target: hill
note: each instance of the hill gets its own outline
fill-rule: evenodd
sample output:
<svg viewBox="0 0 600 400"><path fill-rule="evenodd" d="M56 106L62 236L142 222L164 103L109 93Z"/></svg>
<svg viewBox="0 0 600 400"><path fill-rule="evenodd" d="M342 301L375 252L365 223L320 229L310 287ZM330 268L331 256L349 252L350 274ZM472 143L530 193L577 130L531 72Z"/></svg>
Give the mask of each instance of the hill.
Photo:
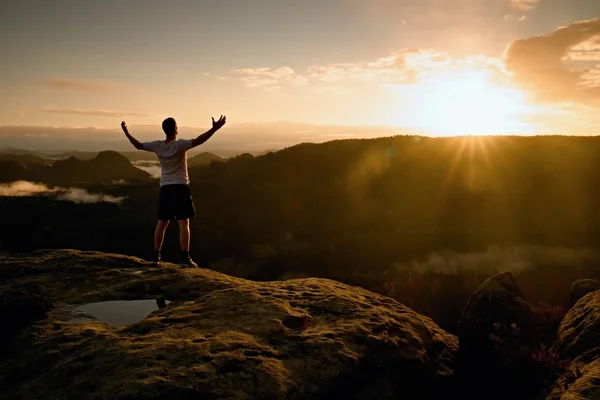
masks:
<svg viewBox="0 0 600 400"><path fill-rule="evenodd" d="M15 162L21 165L48 165L52 163L52 160L47 159L31 154L0 154L0 162Z"/></svg>
<svg viewBox="0 0 600 400"><path fill-rule="evenodd" d="M202 207L244 211L240 222L256 240L268 242L289 232L298 238L330 242L342 232L353 232L347 238L363 248L365 241L377 245L377 253L398 253L404 248L419 251L415 238L429 235L438 248L448 247L457 250L478 249L494 243L541 243L559 245L600 244L592 239L599 233L600 217L596 211L600 206L600 175L595 172L600 166L600 137L538 137L450 138L442 139L405 137L369 140L344 140L318 144L303 144L259 157L239 156L209 168L191 168L191 175L196 188L213 192ZM253 228L260 225L262 229L257 233ZM374 259L368 257L356 263Z"/></svg>
<svg viewBox="0 0 600 400"><path fill-rule="evenodd" d="M90 160L82 160L72 157L48 164L42 161L25 164L17 159L3 161L0 156L0 182L10 182L20 180L32 181L54 185L103 184L108 184L120 180L131 182L143 182L152 180L149 174L134 167L128 159L116 152L106 151L98 154ZM36 156L18 156L31 158Z"/></svg>
<svg viewBox="0 0 600 400"><path fill-rule="evenodd" d="M204 166L209 165L212 161L220 162L225 161L225 159L214 154L209 152L205 152L193 156L188 159L188 168L200 166Z"/></svg>
<svg viewBox="0 0 600 400"><path fill-rule="evenodd" d="M82 160L91 160L101 152L97 151L79 151L75 150L53 151L42 151L36 150L18 149L10 147L0 148L0 156L10 158L16 156L35 156L47 160L52 161L71 158L73 157ZM201 147L192 150L188 153L190 158L204 154L211 154L218 158L223 159L236 156L243 153L242 151L228 150L222 150L216 149L209 152L203 151ZM150 152L133 150L135 151L117 151L133 162L138 161L158 161L156 155ZM253 155L258 155L267 154L266 150L259 152L252 152Z"/></svg>

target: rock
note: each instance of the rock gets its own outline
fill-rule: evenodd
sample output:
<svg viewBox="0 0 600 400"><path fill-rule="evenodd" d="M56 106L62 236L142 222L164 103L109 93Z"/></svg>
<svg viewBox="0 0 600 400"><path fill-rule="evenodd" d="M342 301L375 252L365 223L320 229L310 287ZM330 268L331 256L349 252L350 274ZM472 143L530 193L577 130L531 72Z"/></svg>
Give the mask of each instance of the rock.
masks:
<svg viewBox="0 0 600 400"><path fill-rule="evenodd" d="M459 328L460 349L458 355L457 368L460 372L458 381L462 391L462 398L481 398L484 391L487 399L502 399L515 397L512 388L519 387L521 398L526 398L538 389L541 383L529 379L526 372L530 366L529 360L523 357L524 349L538 347L540 343L535 321L535 315L518 284L513 273L505 272L493 276L484 281L469 298L463 310Z"/></svg>
<svg viewBox="0 0 600 400"><path fill-rule="evenodd" d="M553 386L546 400L564 400L568 399L587 400L595 400L600 398L600 351L596 349L583 354L576 358Z"/></svg>
<svg viewBox="0 0 600 400"><path fill-rule="evenodd" d="M26 326L45 317L48 312L52 309L53 305L48 301L38 294L22 290L0 290L0 350L4 350L11 345L13 337L21 331Z"/></svg>
<svg viewBox="0 0 600 400"><path fill-rule="evenodd" d="M567 370L554 385L547 400L570 399L600 399L600 291L595 291L585 295L577 301L565 316L560 326L557 341L555 345L555 350L560 353L563 358L573 360Z"/></svg>
<svg viewBox="0 0 600 400"><path fill-rule="evenodd" d="M0 387L8 398L34 399L75 398L85 394L85 399L210 399L225 398L248 399L389 399L412 395L422 399L443 398L453 381L453 364L458 345L457 338L441 329L431 320L393 300L359 288L324 279L300 279L276 282L254 282L235 278L205 269L183 269L167 263L159 269L137 258L91 252L63 250L8 257L5 262L20 272L16 278L0 283L0 287L26 285L37 287L54 302L76 304L108 300L164 298L172 302L135 324L119 327L97 322L67 323L71 316L68 308L58 307L36 329L33 341L10 359L0 362L0 371L11 371L0 379Z"/></svg>
<svg viewBox="0 0 600 400"><path fill-rule="evenodd" d="M573 308L566 314L560 326L557 339L556 348L563 356L573 359L593 349L600 347L600 291L596 291L587 294L577 302Z"/></svg>
<svg viewBox="0 0 600 400"><path fill-rule="evenodd" d="M569 298L569 308L573 307L577 301L589 293L600 290L600 281L592 279L581 279L573 283L570 289Z"/></svg>
<svg viewBox="0 0 600 400"><path fill-rule="evenodd" d="M478 346L488 345L494 346L494 338L490 336L498 335L500 331L515 336L515 340L525 345L536 345L540 342L535 321L536 317L531 306L527 301L512 272L505 272L493 276L485 280L469 298L463 310L460 323L461 341Z"/></svg>

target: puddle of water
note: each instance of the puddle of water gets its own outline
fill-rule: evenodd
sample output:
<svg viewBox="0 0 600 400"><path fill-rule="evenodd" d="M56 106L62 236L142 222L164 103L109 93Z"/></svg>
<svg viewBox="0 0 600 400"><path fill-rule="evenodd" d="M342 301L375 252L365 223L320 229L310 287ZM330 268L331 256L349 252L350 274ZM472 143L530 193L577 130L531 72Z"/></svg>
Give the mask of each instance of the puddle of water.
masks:
<svg viewBox="0 0 600 400"><path fill-rule="evenodd" d="M115 326L120 326L129 325L140 321L152 312L165 307L171 302L163 299L157 299L155 300L129 300L109 301L85 304L76 307L75 312L86 314L86 316L75 318L69 321L73 323L91 321L105 322Z"/></svg>

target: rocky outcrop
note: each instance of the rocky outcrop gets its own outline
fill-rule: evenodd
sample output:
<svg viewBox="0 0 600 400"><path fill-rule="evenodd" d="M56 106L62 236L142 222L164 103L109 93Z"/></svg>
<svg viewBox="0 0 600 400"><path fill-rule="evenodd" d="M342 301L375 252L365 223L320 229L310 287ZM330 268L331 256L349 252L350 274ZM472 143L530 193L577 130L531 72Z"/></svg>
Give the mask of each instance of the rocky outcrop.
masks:
<svg viewBox="0 0 600 400"><path fill-rule="evenodd" d="M460 323L461 337L461 342L465 342L478 347L489 345L494 347L495 337L501 334L509 335L519 342L525 345L533 345L539 343L539 338L535 321L535 314L518 284L515 275L511 272L505 272L493 276L484 281L469 298L462 314Z"/></svg>
<svg viewBox="0 0 600 400"><path fill-rule="evenodd" d="M582 279L575 282L571 285L569 296L569 308L573 307L580 299L589 293L600 290L600 281L592 279Z"/></svg>
<svg viewBox="0 0 600 400"><path fill-rule="evenodd" d="M553 386L550 393L545 400L595 400L600 398L600 350L593 350L582 355L576 358Z"/></svg>
<svg viewBox="0 0 600 400"><path fill-rule="evenodd" d="M84 397L88 399L208 399L225 398L248 399L344 399L442 398L453 378L453 361L458 345L457 338L440 329L433 321L390 299L359 288L324 279L305 279L260 283L239 279L204 269L182 269L169 263L158 269L137 258L99 253L63 250L39 252L6 258L4 262L12 278L0 282L0 288L19 286L32 288L58 305L45 320L32 327L31 339L14 357L0 362L0 388L8 398L35 399ZM145 299L163 298L172 302L137 323L121 327L98 322L69 322L73 315L70 305L109 300Z"/></svg>
<svg viewBox="0 0 600 400"><path fill-rule="evenodd" d="M563 357L573 360L566 372L554 385L547 400L570 399L595 399L600 398L600 291L594 291L581 298L565 316L559 330L556 349Z"/></svg>
<svg viewBox="0 0 600 400"><path fill-rule="evenodd" d="M460 344L457 367L460 372L458 379L462 392L462 398L473 398L502 399L509 398L530 399L545 384L530 376L533 367L526 355L528 351L540 346L534 311L527 301L512 272L505 272L491 277L484 281L469 298L461 316L459 336ZM514 393L514 388L519 388L519 393Z"/></svg>
<svg viewBox="0 0 600 400"><path fill-rule="evenodd" d="M595 291L586 295L576 303L576 304L565 316L560 326L558 336L556 347L559 352L565 357L574 358L600 346L600 291Z"/></svg>

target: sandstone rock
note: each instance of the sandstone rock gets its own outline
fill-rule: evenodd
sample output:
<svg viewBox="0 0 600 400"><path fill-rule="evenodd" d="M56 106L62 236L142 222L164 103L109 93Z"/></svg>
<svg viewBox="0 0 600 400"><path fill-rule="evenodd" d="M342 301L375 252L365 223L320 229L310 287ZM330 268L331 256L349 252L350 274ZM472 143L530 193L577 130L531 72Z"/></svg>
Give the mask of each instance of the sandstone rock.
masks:
<svg viewBox="0 0 600 400"><path fill-rule="evenodd" d="M554 385L547 400L570 399L600 399L600 291L595 291L587 294L577 301L565 316L559 329L557 341L554 348L564 357L573 360L565 373Z"/></svg>
<svg viewBox="0 0 600 400"><path fill-rule="evenodd" d="M505 272L493 276L484 281L469 298L463 310L460 323L461 341L476 346L494 346L495 335L514 335L516 341L525 345L538 345L539 339L533 309L527 301L512 272Z"/></svg>
<svg viewBox="0 0 600 400"><path fill-rule="evenodd" d="M459 336L460 346L457 363L459 385L462 391L461 397L477 399L485 397L489 399L526 398L538 389L539 383L530 380L525 372L529 367L528 361L522 357L523 349L539 347L539 340L535 320L535 315L518 284L513 273L505 272L491 277L484 281L469 298L461 316ZM514 392L515 387L521 388L518 398Z"/></svg>
<svg viewBox="0 0 600 400"><path fill-rule="evenodd" d="M596 291L587 294L577 302L573 308L566 314L560 326L556 346L557 350L564 356L572 359L581 355L600 346L600 291Z"/></svg>
<svg viewBox="0 0 600 400"><path fill-rule="evenodd" d="M600 398L600 348L588 352L576 358L553 386L551 391L546 400L566 400L570 399L585 400L595 400Z"/></svg>
<svg viewBox="0 0 600 400"><path fill-rule="evenodd" d="M458 347L457 338L441 329L431 320L390 299L359 288L324 279L301 279L278 282L254 282L235 278L204 269L184 269L168 264L158 269L136 258L92 252L66 251L41 252L9 258L4 261L18 273L16 278L0 283L0 287L26 285L36 288L56 303L82 304L86 302L163 297L173 302L139 322L125 327L117 327L97 322L67 323L71 316L67 308L57 307L46 320L36 326L35 338L13 358L0 362L0 371L7 371L0 379L0 386L7 397L26 399L74 398L99 399L226 399L392 399L402 395L414 398L439 398L453 378L453 360Z"/></svg>
<svg viewBox="0 0 600 400"><path fill-rule="evenodd" d="M600 290L600 281L592 279L581 279L573 283L570 289L569 298L569 308L573 307L577 301L589 293Z"/></svg>

